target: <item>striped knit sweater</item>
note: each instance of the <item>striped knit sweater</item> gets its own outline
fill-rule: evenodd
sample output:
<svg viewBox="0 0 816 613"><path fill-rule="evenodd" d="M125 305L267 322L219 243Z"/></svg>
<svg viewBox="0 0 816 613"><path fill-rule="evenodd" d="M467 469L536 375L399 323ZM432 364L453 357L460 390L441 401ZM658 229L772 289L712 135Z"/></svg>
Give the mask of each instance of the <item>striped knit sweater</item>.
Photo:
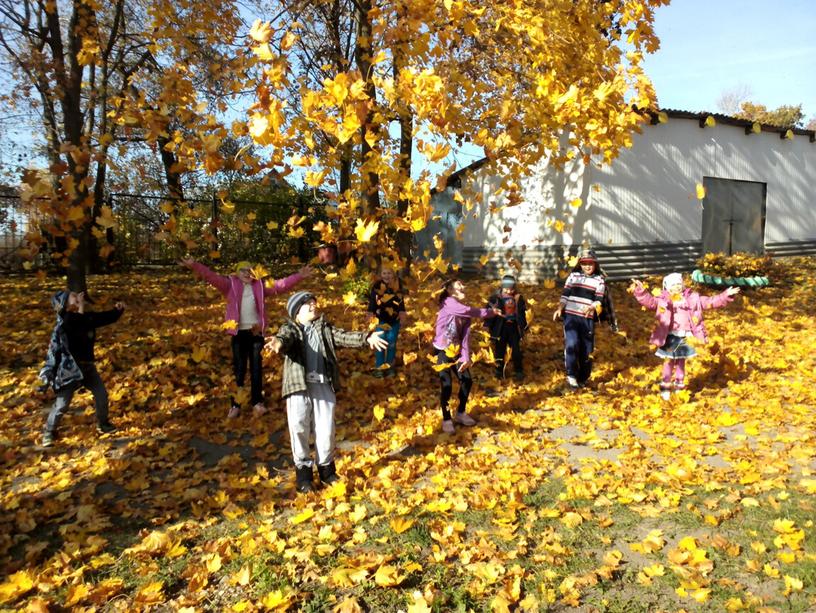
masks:
<svg viewBox="0 0 816 613"><path fill-rule="evenodd" d="M591 318L595 316L594 310L586 315L586 308L596 302L602 302L605 289L605 280L600 274L586 275L580 271L570 273L566 281L560 300L564 313L574 315Z"/></svg>

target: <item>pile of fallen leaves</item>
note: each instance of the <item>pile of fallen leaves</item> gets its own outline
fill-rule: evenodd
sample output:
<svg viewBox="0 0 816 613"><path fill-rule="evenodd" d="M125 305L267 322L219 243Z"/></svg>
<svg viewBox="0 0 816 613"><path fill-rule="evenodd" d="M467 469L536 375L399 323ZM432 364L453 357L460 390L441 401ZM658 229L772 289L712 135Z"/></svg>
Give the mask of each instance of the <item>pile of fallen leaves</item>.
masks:
<svg viewBox="0 0 816 613"><path fill-rule="evenodd" d="M622 333L599 329L592 386L574 394L564 388L562 328L550 320L560 291L543 285L521 287L530 304L532 329L525 343L526 382L497 382L487 358L485 330L477 323L474 336L475 383L469 407L479 424L450 436L441 433L437 378L427 357L435 310L430 281L409 294L410 322L400 335L398 376L373 379L373 355L365 350L340 350L344 383L337 409L338 470L344 481L309 495L295 496L280 385L281 359L265 357L265 383L270 415L226 420L229 394L234 393L221 295L185 272L123 274L91 279L97 310L123 299L129 306L121 321L98 332L97 363L110 393L115 435L96 436L90 394L78 393L54 448L38 447L52 393L37 392L37 376L54 319L47 302L56 280L0 279L4 312L0 363L0 607L33 610L158 610L449 611L453 610L592 611L804 611L816 609L816 529L813 524L816 460L814 361L816 297L813 259L786 263L791 283L743 293L725 309L706 312L710 342L689 365L688 389L664 402L657 393L658 362L647 342L654 315L641 309L620 283L613 291ZM309 281L329 319L348 329L365 326L364 306L344 296L340 278ZM483 305L494 283L472 280L466 290L470 303ZM267 308L282 317L285 297L272 297Z"/></svg>
<svg viewBox="0 0 816 613"><path fill-rule="evenodd" d="M770 255L757 255L748 253L738 252L731 255L720 253L710 253L705 255L696 262L702 272L709 274L727 277L745 277L774 275L774 273L784 271L785 267L778 267L775 260Z"/></svg>

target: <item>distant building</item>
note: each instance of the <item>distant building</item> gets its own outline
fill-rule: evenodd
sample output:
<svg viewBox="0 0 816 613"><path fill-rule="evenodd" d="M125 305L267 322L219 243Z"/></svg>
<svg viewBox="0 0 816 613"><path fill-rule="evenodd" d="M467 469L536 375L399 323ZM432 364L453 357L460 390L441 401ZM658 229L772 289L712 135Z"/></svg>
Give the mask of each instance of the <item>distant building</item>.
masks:
<svg viewBox="0 0 816 613"><path fill-rule="evenodd" d="M500 274L511 269L507 258L514 257L526 279L552 276L563 264L565 255L574 253L583 245L594 247L612 279L673 270L692 270L696 259L709 252L747 252L776 254L816 254L816 139L814 130L791 129L758 124L718 114L665 110L643 126L642 134L633 135L633 147L623 150L613 164L601 167L575 159L560 170L543 162L520 186L521 203L504 208L506 194L496 194L499 177L487 173L483 159L454 173L445 190L433 195L435 218L419 241L421 250L436 232L444 235L447 255L466 270L474 270L482 259L486 273ZM478 194L473 210L465 215L453 196L459 187L468 187ZM704 186L705 198L698 199L697 184ZM501 209L490 215L489 207ZM580 198L580 207L571 206Z"/></svg>

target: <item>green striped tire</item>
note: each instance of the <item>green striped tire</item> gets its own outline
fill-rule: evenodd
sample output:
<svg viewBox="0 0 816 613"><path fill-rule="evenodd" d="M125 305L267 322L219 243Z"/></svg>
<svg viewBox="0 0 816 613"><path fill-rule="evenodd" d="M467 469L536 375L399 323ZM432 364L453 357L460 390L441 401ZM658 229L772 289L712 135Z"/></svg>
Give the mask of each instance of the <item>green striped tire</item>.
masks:
<svg viewBox="0 0 816 613"><path fill-rule="evenodd" d="M764 276L738 277L725 277L703 273L700 269L695 269L692 273L691 277L694 282L708 285L723 286L756 287L764 287L770 284L768 277Z"/></svg>

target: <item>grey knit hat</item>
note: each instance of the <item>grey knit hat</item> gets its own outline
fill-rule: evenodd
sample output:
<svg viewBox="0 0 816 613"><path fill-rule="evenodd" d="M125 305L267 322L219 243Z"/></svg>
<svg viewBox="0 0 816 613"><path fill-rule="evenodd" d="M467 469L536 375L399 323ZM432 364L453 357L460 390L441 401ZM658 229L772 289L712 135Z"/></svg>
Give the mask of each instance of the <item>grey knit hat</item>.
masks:
<svg viewBox="0 0 816 613"><path fill-rule="evenodd" d="M502 277L501 282L501 288L512 288L516 286L516 280L514 276L509 274L507 274Z"/></svg>
<svg viewBox="0 0 816 613"><path fill-rule="evenodd" d="M286 307L288 315L291 319L295 319L302 305L306 303L310 300L315 299L315 295L313 293L305 291L299 291L292 294L288 299Z"/></svg>

